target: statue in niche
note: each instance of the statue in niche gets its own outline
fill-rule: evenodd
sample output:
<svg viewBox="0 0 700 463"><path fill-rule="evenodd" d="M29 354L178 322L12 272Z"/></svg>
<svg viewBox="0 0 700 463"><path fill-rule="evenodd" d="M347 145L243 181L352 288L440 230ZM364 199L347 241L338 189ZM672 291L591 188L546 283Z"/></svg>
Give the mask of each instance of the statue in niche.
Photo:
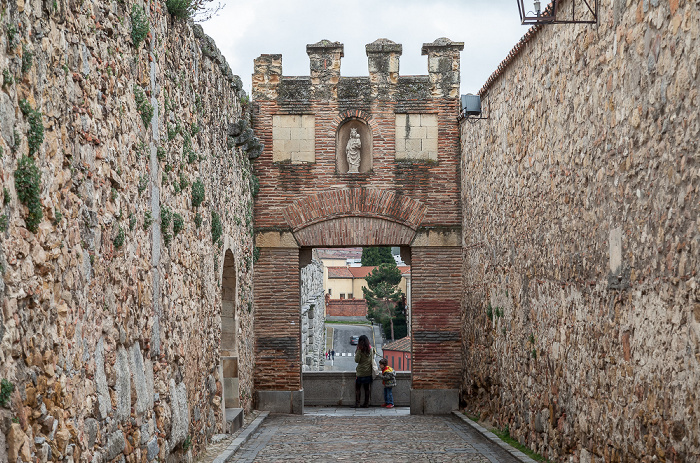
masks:
<svg viewBox="0 0 700 463"><path fill-rule="evenodd" d="M350 134L348 141L346 145L346 154L349 168L347 173L358 173L360 164L361 156L361 141L360 136L356 128L352 128Z"/></svg>

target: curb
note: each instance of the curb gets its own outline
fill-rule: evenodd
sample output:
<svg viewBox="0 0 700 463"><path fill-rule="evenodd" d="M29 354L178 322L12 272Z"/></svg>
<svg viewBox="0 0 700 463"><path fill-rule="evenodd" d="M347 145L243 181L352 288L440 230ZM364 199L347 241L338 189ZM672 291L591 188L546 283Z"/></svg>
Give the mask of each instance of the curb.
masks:
<svg viewBox="0 0 700 463"><path fill-rule="evenodd" d="M269 411L262 411L257 418L240 433L229 445L225 450L214 459L213 463L224 463L230 459L233 455L250 437L260 426L269 414Z"/></svg>
<svg viewBox="0 0 700 463"><path fill-rule="evenodd" d="M499 437L479 424L471 420L459 411L453 410L452 414L457 417L477 431L492 442L511 454L515 458L524 463L538 463L519 450L502 441Z"/></svg>

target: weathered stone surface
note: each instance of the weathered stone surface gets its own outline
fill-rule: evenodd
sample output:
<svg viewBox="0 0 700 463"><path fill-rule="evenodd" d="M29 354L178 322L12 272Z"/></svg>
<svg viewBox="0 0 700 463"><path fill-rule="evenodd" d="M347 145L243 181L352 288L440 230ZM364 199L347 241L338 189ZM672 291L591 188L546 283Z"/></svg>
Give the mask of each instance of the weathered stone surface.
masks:
<svg viewBox="0 0 700 463"><path fill-rule="evenodd" d="M499 427L508 426L512 436L554 461L687 461L700 453L700 429L697 425L700 405L700 329L692 307L698 303L700 171L698 163L700 127L697 63L700 59L700 13L695 2L615 2L601 2L598 26L542 27L514 50L481 92L487 120L462 121L464 233L463 286L465 371L462 380L463 400L476 415L487 416ZM557 2L557 10L568 11L572 1Z"/></svg>
<svg viewBox="0 0 700 463"><path fill-rule="evenodd" d="M159 448L157 439L155 437L149 441L147 445L147 460L150 461L154 460L158 455L159 451Z"/></svg>
<svg viewBox="0 0 700 463"><path fill-rule="evenodd" d="M213 43L199 27L172 21L163 6L145 5L151 33L139 49L132 45L129 16L131 4L95 2L79 6L58 0L54 11L47 2L22 3L23 8L7 8L0 31L0 70L11 73L13 83L4 82L0 94L0 184L9 191L0 215L8 213L9 229L0 234L0 303L3 313L0 329L0 377L32 385L23 410L11 410L14 416L26 416L27 451L34 451L36 460L107 461L122 440L124 444L114 457L139 462L145 445L157 436L169 443L171 425L156 429L158 402L171 409L170 380L178 383L177 442L182 442L182 429L193 436L193 456L221 423L220 390L211 392L202 387L210 375L218 381L222 262L225 251L234 257L237 291L233 299L241 339L252 339L252 250L251 224L241 220L252 209L250 160L242 148L228 149L225 127L246 118L241 100L246 94ZM27 208L19 203L13 174L21 157L29 154L30 122L19 106L22 99L41 114L44 133L33 156L41 174L40 205L43 215L35 234L26 229ZM241 407L252 408L252 342L239 344ZM198 179L204 184L205 200L197 209L191 206L192 184ZM162 460L181 457L179 447L165 445L156 450ZM34 52L34 62L28 72L20 72L22 47ZM189 407L220 419L190 424ZM212 213L221 217L221 239L211 242ZM8 46L8 25L16 25L15 46ZM154 107L150 119L140 112L148 102ZM170 225L162 224L163 211L172 212ZM140 87L144 101L139 109L135 99ZM46 438L43 444L34 444L36 438Z"/></svg>
<svg viewBox="0 0 700 463"><path fill-rule="evenodd" d="M106 452L105 455L106 460L109 461L115 458L124 450L126 442L124 434L121 430L119 430L112 433L107 436L107 442L105 448Z"/></svg>
<svg viewBox="0 0 700 463"><path fill-rule="evenodd" d="M116 397L116 408L115 406L116 418L119 420L125 420L130 416L131 398L130 376L128 355L125 348L120 345L117 350L115 369L116 373L116 383L115 387Z"/></svg>
<svg viewBox="0 0 700 463"><path fill-rule="evenodd" d="M188 434L189 422L189 411L187 405L187 391L183 382L176 385L175 380L171 378L170 387L172 417L169 446L173 448L184 441Z"/></svg>

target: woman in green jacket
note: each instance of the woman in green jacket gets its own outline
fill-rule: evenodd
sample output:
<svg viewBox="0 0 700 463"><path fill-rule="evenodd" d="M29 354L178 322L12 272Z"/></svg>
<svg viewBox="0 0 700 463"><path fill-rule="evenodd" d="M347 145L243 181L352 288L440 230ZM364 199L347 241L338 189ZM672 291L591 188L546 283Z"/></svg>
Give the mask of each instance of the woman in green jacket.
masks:
<svg viewBox="0 0 700 463"><path fill-rule="evenodd" d="M365 399L362 407L365 408L369 407L371 392L371 385L373 380L372 375L372 358L373 352L367 336L362 334L358 341L357 348L355 354L355 361L357 364L356 370L355 393L355 408L360 407L361 389L361 385L365 392Z"/></svg>

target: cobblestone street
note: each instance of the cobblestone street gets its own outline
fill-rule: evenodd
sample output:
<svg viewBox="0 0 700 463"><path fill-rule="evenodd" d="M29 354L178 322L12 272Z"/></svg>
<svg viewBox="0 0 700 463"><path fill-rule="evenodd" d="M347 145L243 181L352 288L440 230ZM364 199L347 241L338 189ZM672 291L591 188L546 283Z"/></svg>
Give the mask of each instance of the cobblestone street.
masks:
<svg viewBox="0 0 700 463"><path fill-rule="evenodd" d="M305 411L305 416L289 415L270 415L250 438L228 461L239 462L329 462L336 461L369 462L443 462L514 463L520 461L454 416L433 416L409 415L409 408L388 409L347 409L320 409L316 411Z"/></svg>

